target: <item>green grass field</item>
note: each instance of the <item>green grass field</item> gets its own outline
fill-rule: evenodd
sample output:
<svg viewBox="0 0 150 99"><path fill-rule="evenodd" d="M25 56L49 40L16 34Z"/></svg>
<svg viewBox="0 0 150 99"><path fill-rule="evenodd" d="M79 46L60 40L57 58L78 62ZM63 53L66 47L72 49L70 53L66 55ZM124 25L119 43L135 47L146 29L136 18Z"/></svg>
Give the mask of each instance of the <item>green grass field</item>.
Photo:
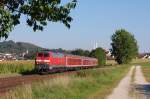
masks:
<svg viewBox="0 0 150 99"><path fill-rule="evenodd" d="M150 68L150 61L148 60L134 60L133 63L127 65L123 65L119 66L114 64L117 64L113 61L108 61L107 64L111 64L115 65L113 66L104 68L96 69L83 70L74 75L70 75L58 78L55 78L39 82L36 82L31 84L20 86L14 89L7 93L8 94L2 98L6 99L55 99L104 99L107 95L111 93L113 89L125 75L127 72L130 66L135 65L141 65L144 72L144 75L149 82L150 80L150 74L149 76ZM34 62L32 61L28 62L24 61L18 61L20 62L4 63L0 64L0 65L3 70L0 70L2 74L3 73L21 73L25 72L32 71L34 67Z"/></svg>
<svg viewBox="0 0 150 99"><path fill-rule="evenodd" d="M65 77L56 78L39 82L18 87L14 90L11 91L7 94L7 98L16 99L89 99L104 99L108 93L109 93L112 91L113 87L117 85L117 84L124 75L125 75L129 68L129 66L125 65L127 66L117 66L113 68L95 69L83 70L78 72L77 74L65 76Z"/></svg>

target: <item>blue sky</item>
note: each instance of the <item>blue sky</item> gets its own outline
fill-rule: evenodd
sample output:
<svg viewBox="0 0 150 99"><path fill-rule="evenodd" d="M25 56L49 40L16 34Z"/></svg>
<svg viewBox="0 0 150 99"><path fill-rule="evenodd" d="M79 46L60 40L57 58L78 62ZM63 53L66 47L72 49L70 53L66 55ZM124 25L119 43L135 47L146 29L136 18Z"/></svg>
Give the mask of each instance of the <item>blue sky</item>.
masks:
<svg viewBox="0 0 150 99"><path fill-rule="evenodd" d="M112 47L110 46L111 40L111 35L118 29L123 28L134 34L135 38L137 39L140 51L141 52L150 52L150 44L149 46L150 38L150 8L149 3L150 5L150 0L78 0L78 4L75 10L72 10L71 16L75 19L73 21L71 24L71 29L67 29L62 23L49 23L47 27L46 26L43 32L33 32L31 28L30 28L24 23L19 25L10 33L9 38L8 40L21 41L26 42L30 42L37 45L47 48L57 48L72 49L79 48L88 49L92 49L94 41L98 42L98 46L102 47L106 49L110 49ZM21 19L23 22L26 18L25 17ZM65 0L64 2L65 2L69 0Z"/></svg>

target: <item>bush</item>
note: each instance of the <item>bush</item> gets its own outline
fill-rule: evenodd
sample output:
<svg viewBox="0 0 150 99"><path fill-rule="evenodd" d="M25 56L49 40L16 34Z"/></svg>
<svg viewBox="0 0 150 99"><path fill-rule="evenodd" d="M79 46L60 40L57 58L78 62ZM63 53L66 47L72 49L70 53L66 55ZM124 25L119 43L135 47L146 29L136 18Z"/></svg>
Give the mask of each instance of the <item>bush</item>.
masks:
<svg viewBox="0 0 150 99"><path fill-rule="evenodd" d="M97 48L97 49L91 51L90 56L91 57L97 58L98 60L98 62L99 66L102 66L106 64L106 55L105 50L101 48Z"/></svg>

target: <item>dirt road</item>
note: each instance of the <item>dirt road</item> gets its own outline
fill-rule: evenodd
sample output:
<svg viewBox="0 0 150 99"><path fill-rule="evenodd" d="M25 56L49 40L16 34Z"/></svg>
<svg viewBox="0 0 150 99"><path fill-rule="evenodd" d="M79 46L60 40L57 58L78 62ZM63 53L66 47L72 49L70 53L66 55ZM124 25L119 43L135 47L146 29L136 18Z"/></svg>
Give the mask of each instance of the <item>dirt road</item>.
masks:
<svg viewBox="0 0 150 99"><path fill-rule="evenodd" d="M147 83L143 75L141 68L141 66L132 66L130 70L127 74L120 82L118 85L113 91L107 98L108 99L150 99L150 86L148 82ZM135 72L132 71L135 69Z"/></svg>
<svg viewBox="0 0 150 99"><path fill-rule="evenodd" d="M145 79L141 70L141 66L136 66L136 70L134 80L134 85L133 89L134 87L133 99L150 99L150 85Z"/></svg>
<svg viewBox="0 0 150 99"><path fill-rule="evenodd" d="M132 66L130 70L127 74L120 82L118 86L116 87L112 93L113 94L111 94L106 98L109 99L130 99L129 95L127 94L129 94L130 86L131 77L133 70L135 67L136 66Z"/></svg>

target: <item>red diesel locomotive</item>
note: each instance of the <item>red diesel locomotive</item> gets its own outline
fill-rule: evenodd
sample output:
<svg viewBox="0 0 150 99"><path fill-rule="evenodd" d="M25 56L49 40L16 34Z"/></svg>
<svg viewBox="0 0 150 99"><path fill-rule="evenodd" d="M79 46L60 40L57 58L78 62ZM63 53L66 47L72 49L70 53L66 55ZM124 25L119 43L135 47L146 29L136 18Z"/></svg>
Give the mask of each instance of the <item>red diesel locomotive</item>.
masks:
<svg viewBox="0 0 150 99"><path fill-rule="evenodd" d="M71 55L60 53L58 53L50 51L41 51L36 53L35 67L38 72L49 72L55 70L69 70L76 69L87 68L96 66L98 64L98 60L95 58L86 57L82 56Z"/></svg>

